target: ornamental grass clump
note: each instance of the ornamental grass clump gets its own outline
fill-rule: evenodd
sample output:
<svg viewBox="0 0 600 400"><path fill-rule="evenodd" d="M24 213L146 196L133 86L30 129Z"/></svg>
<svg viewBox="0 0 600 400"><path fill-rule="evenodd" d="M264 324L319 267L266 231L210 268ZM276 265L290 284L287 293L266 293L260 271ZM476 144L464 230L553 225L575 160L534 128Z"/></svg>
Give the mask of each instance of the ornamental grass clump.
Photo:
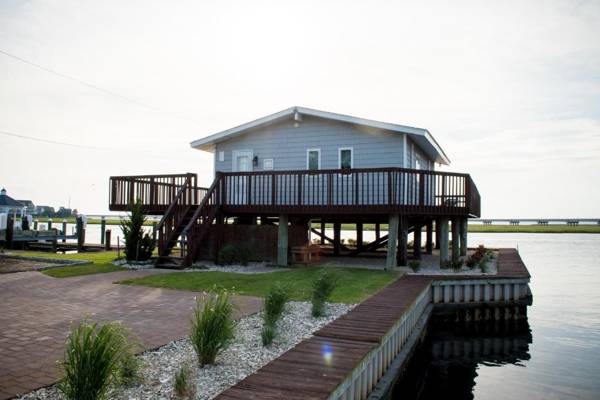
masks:
<svg viewBox="0 0 600 400"><path fill-rule="evenodd" d="M100 326L96 323L90 323L83 321L71 331L67 341L64 358L60 363L64 376L58 386L68 400L89 400L104 399L111 385L122 382L122 364L128 357L132 357L133 348L128 339L128 333L121 325L114 323L108 323Z"/></svg>
<svg viewBox="0 0 600 400"><path fill-rule="evenodd" d="M415 271L415 273L419 271L421 267L421 264L419 260L412 260L409 262L409 266L414 273Z"/></svg>
<svg viewBox="0 0 600 400"><path fill-rule="evenodd" d="M228 292L224 291L215 291L197 301L191 323L191 332L189 338L197 355L199 365L213 364L218 354L225 350L229 345L233 339L234 335L233 306L230 301L230 297Z"/></svg>
<svg viewBox="0 0 600 400"><path fill-rule="evenodd" d="M263 314L264 324L261 334L262 342L264 346L270 345L277 333L276 325L278 321L283 313L286 304L289 299L288 288L277 281L270 289L265 297L264 304L264 310Z"/></svg>
<svg viewBox="0 0 600 400"><path fill-rule="evenodd" d="M325 304L328 299L337 285L338 277L328 270L325 269L320 272L318 277L313 283L313 289L311 301L312 303L312 313L313 317L321 317L325 315Z"/></svg>
<svg viewBox="0 0 600 400"><path fill-rule="evenodd" d="M195 394L195 388L193 382L192 375L192 371L189 365L183 364L176 372L174 378L174 393L178 399L193 399Z"/></svg>

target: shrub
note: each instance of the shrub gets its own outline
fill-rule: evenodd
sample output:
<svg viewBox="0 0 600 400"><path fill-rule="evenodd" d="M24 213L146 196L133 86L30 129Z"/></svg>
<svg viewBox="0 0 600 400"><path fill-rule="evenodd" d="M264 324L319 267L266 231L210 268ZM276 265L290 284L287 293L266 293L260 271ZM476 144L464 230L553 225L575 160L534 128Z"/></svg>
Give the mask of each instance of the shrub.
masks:
<svg viewBox="0 0 600 400"><path fill-rule="evenodd" d="M348 244L352 246L356 245L357 243L357 241L355 239L349 238L348 237L347 242Z"/></svg>
<svg viewBox="0 0 600 400"><path fill-rule="evenodd" d="M250 261L255 258L255 254L254 249L250 246L241 246L238 252L239 261L242 266L247 266L249 262Z"/></svg>
<svg viewBox="0 0 600 400"><path fill-rule="evenodd" d="M411 260L409 263L409 267L411 268L413 272L417 272L419 271L421 267L420 262L419 260Z"/></svg>
<svg viewBox="0 0 600 400"><path fill-rule="evenodd" d="M219 250L217 258L217 264L222 265L231 265L235 263L237 259L237 249L231 244L226 244Z"/></svg>
<svg viewBox="0 0 600 400"><path fill-rule="evenodd" d="M331 272L325 269L320 272L318 277L313 283L313 289L311 301L312 301L312 315L315 317L322 317L324 314L325 303L337 285L337 277Z"/></svg>
<svg viewBox="0 0 600 400"><path fill-rule="evenodd" d="M234 324L232 316L233 312L233 306L230 301L230 295L225 291L216 291L197 300L191 325L191 329L190 340L196 352L200 366L214 363L217 355L228 347L233 338L234 328Z"/></svg>
<svg viewBox="0 0 600 400"><path fill-rule="evenodd" d="M264 321L266 325L275 325L277 321L283 313L286 303L289 299L288 288L278 282L276 282L271 288L265 297L264 304Z"/></svg>
<svg viewBox="0 0 600 400"><path fill-rule="evenodd" d="M452 260L451 262L451 266L454 271L455 272L459 272L462 267L463 263L460 259L456 259L458 260Z"/></svg>
<svg viewBox="0 0 600 400"><path fill-rule="evenodd" d="M487 273L488 271L487 263L487 259L483 259L479 264L479 268L482 273Z"/></svg>
<svg viewBox="0 0 600 400"><path fill-rule="evenodd" d="M192 372L190 367L186 364L183 364L176 372L174 378L174 391L176 396L181 399L190 399L194 398L195 392L192 376Z"/></svg>
<svg viewBox="0 0 600 400"><path fill-rule="evenodd" d="M272 344L273 340L276 335L276 330L275 326L267 324L265 324L262 329L261 334L261 338L263 346L268 346Z"/></svg>
<svg viewBox="0 0 600 400"><path fill-rule="evenodd" d="M131 385L139 382L142 380L142 376L140 372L142 365L140 358L136 356L133 352L129 352L124 355L121 361L120 367L119 378L119 383L126 385Z"/></svg>
<svg viewBox="0 0 600 400"><path fill-rule="evenodd" d="M125 253L127 261L146 261L151 257L155 247L155 243L153 239L149 234L144 232L143 227L146 220L145 216L143 213L141 200L137 199L136 203L128 205L131 213L130 217L121 221L121 229L122 229L125 242Z"/></svg>
<svg viewBox="0 0 600 400"><path fill-rule="evenodd" d="M483 245L479 245L477 249L468 257L466 263L468 267L472 269L476 267L474 266L480 265L481 261L485 258L488 252Z"/></svg>
<svg viewBox="0 0 600 400"><path fill-rule="evenodd" d="M58 385L59 390L63 392L67 399L87 400L104 399L109 388L113 384L119 382L122 361L131 355L131 349L126 332L119 324L109 323L100 326L96 323L90 323L83 321L76 327L72 329L67 341L64 359L59 363L64 373L64 377Z"/></svg>

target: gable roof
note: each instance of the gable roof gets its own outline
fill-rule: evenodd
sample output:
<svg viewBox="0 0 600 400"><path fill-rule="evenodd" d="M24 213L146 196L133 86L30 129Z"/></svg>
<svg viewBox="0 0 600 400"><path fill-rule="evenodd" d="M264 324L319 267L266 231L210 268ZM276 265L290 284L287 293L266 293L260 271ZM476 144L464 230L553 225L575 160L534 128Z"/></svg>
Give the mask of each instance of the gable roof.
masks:
<svg viewBox="0 0 600 400"><path fill-rule="evenodd" d="M389 123L318 110L302 107L295 106L221 132L191 142L191 147L205 151L214 152L215 144L229 139L245 133L249 130L265 125L271 124L291 117L300 121L303 115L368 127L394 132L406 134L432 159L436 162L447 165L451 162L450 161L440 146L428 130L424 129Z"/></svg>
<svg viewBox="0 0 600 400"><path fill-rule="evenodd" d="M9 196L5 194L0 194L0 206L7 206L11 207L20 208L24 205L20 203Z"/></svg>

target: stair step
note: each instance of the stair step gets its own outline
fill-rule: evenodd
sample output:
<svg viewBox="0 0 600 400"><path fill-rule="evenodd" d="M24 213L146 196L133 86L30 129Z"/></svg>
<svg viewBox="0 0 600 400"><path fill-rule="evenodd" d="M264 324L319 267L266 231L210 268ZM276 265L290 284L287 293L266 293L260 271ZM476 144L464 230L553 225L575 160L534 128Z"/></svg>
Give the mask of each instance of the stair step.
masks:
<svg viewBox="0 0 600 400"><path fill-rule="evenodd" d="M180 270L186 268L183 264L184 259L180 257L170 256L162 256L157 259L155 265L156 268L173 269Z"/></svg>

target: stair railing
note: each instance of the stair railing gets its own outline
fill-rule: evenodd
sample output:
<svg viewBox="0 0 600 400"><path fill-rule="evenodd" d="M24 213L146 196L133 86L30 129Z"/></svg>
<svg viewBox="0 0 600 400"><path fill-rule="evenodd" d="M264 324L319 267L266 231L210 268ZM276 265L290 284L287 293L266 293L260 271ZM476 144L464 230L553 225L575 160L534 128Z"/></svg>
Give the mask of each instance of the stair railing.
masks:
<svg viewBox="0 0 600 400"><path fill-rule="evenodd" d="M193 174L188 174L183 184L178 190L176 195L163 216L156 228L158 232L158 248L159 256L167 256L172 248L168 244L173 240L172 236L178 225L179 225L191 206L196 196L195 189L193 182L194 177Z"/></svg>
<svg viewBox="0 0 600 400"><path fill-rule="evenodd" d="M222 177L220 173L217 173L214 181L208 190L202 201L190 220L182 232L182 256L184 259L184 264L188 266L193 262L200 248L201 242L207 233L209 228L213 223L218 213L221 203L221 185Z"/></svg>

